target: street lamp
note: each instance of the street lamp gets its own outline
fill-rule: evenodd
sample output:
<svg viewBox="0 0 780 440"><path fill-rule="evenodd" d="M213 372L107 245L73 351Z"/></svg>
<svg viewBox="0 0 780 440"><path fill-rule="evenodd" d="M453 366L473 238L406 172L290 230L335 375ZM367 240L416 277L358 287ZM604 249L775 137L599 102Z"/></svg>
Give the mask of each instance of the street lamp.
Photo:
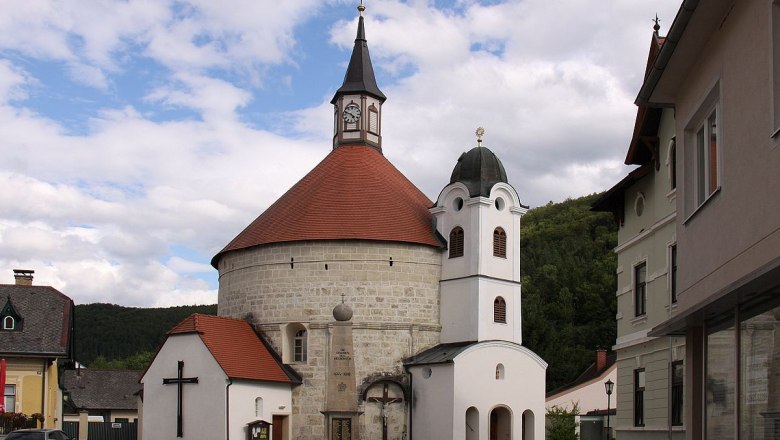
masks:
<svg viewBox="0 0 780 440"><path fill-rule="evenodd" d="M610 380L608 380L608 381L604 383L608 399L607 420L607 440L610 440L610 425L609 421L610 415L610 400L613 389L614 383Z"/></svg>

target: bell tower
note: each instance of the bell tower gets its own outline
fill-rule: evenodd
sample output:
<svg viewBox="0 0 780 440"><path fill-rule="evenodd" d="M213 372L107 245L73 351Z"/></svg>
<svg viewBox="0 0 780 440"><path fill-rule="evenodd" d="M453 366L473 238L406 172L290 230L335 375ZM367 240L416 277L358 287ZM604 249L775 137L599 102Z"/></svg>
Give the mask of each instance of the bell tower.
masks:
<svg viewBox="0 0 780 440"><path fill-rule="evenodd" d="M341 146L352 145L363 145L373 147L382 153L381 140L381 107L386 98L377 86L365 36L363 12L366 8L361 2L358 7L359 15L358 28L353 50L342 86L337 90L331 102L334 106L334 130L333 145L334 149Z"/></svg>
<svg viewBox="0 0 780 440"><path fill-rule="evenodd" d="M447 242L447 249L442 255L442 274L440 296L441 326L441 343L451 343L473 341L500 340L521 344L520 228L520 220L529 207L521 204L516 191L508 182L504 167L496 155L481 144L485 129L479 128L477 132L477 146L462 154L453 170L450 183L442 190L434 207L430 208L438 232Z"/></svg>

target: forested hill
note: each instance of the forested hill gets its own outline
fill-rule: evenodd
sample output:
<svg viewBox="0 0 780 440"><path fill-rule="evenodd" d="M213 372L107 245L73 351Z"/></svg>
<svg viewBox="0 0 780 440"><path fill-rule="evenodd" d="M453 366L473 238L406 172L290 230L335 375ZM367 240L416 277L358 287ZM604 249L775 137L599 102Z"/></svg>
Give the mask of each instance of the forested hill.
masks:
<svg viewBox="0 0 780 440"><path fill-rule="evenodd" d="M521 219L521 252L523 344L538 354L548 363L547 376L547 389L551 390L571 382L595 360L596 347L610 348L614 344L616 337L616 257L613 250L617 243L617 228L611 214L589 211L590 206L601 194L592 195L532 209Z"/></svg>
<svg viewBox="0 0 780 440"><path fill-rule="evenodd" d="M217 311L217 305L193 306L185 306L166 308L132 308L109 304L95 304L79 305L75 306L75 360L87 366L112 367L105 362L140 357L143 361L138 365L129 365L132 368L141 369L145 367L143 360L150 359L163 340L166 332L192 313L210 314L215 315ZM112 365L121 368L127 367L127 365Z"/></svg>

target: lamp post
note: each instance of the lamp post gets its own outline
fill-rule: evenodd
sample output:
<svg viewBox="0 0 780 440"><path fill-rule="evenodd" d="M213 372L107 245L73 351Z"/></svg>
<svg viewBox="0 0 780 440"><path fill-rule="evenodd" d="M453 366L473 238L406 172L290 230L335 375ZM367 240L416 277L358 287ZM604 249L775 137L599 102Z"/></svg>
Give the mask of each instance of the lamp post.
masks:
<svg viewBox="0 0 780 440"><path fill-rule="evenodd" d="M607 436L607 440L610 440L610 425L609 421L610 417L610 400L613 389L614 384L610 379L604 383L606 392L608 398L607 421L607 430L606 428Z"/></svg>

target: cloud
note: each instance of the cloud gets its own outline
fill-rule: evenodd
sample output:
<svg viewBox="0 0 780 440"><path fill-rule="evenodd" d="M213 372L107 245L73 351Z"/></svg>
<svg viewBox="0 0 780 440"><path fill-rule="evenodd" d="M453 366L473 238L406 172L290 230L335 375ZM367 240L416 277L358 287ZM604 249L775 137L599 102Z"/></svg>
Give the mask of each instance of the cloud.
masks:
<svg viewBox="0 0 780 440"><path fill-rule="evenodd" d="M329 100L341 81L318 88L324 69L297 72L301 60L312 60L317 51L340 49L340 56L326 62L345 66L355 37L354 5L350 2L194 1L100 1L86 11L77 0L54 2L29 0L0 12L0 241L0 280L11 282L11 268L34 268L36 283L52 285L81 303L98 302L153 306L216 302L216 275L208 259L330 152L333 114ZM475 1L444 2L376 0L366 13L366 32L380 87L389 98L383 108L384 154L432 199L446 183L460 153L474 147L476 126L486 127L485 144L500 156L523 202L534 206L609 188L627 171L621 164L636 113L632 101L641 81L655 10L666 7L669 24L679 1L620 0L598 5L580 0L523 0L483 5ZM270 84L293 84L293 88L274 94ZM64 96L64 109L53 110L57 93ZM77 119L78 131L68 120Z"/></svg>

